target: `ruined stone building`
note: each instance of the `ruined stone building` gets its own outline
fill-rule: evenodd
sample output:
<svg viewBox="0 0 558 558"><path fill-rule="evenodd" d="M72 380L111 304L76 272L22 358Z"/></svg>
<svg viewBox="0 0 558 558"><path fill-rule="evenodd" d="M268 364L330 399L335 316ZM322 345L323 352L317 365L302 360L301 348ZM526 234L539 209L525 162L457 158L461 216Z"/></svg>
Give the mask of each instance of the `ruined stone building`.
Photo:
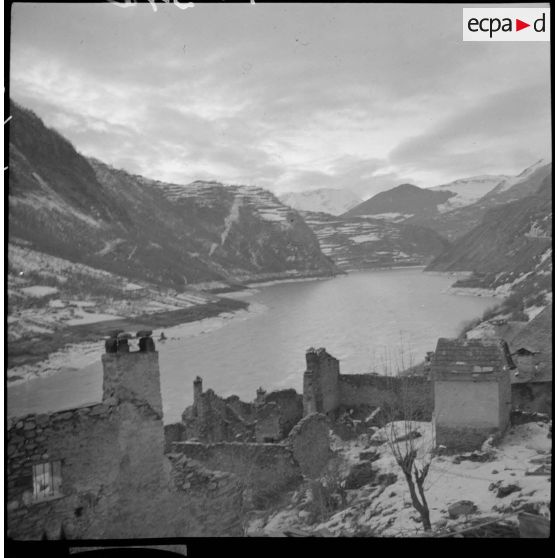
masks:
<svg viewBox="0 0 558 558"><path fill-rule="evenodd" d="M117 348L107 343L107 353L103 355L103 402L48 414L33 414L10 420L7 433L7 525L9 536L18 539L58 538L62 531L67 538L121 538L241 535L243 531L239 511L242 506L242 488L237 477L227 473L216 473L194 464L180 455L164 454L164 438L158 357L152 343L140 343L144 350L130 352L127 341Z"/></svg>
<svg viewBox="0 0 558 558"><path fill-rule="evenodd" d="M242 513L247 507L261 505L307 478L317 479L324 471L331 456L329 432L334 420L350 409L381 409L384 421L405 418L430 421L434 412L437 444L456 449L474 449L490 435L502 433L509 423L512 401L512 380L517 369L506 343L500 340L472 340L440 339L430 362L430 377L390 377L371 374L341 374L338 360L322 349L307 350L302 396L292 389L269 392L258 388L254 402L244 402L235 396L221 398L210 389L204 392L201 378L195 377L193 405L184 411L181 422L163 426L158 354L149 332L140 332L139 350L130 350L129 335L121 334L107 340L103 357L103 402L48 414L34 414L9 420L7 435L7 523L9 536L20 539L57 538L62 531L67 538L127 538L243 535ZM543 364L551 378L551 359L544 358L532 339L525 335L514 350L522 375Z"/></svg>
<svg viewBox="0 0 558 558"><path fill-rule="evenodd" d="M436 444L444 446L449 449L478 449L489 436L503 434L509 424L511 409L511 371L516 369L506 342L498 339L479 339L465 340L440 338L431 364L431 370L434 386L435 409L434 413Z"/></svg>
<svg viewBox="0 0 558 558"><path fill-rule="evenodd" d="M431 382L424 376L383 376L375 374L341 374L338 360L332 356L323 348L316 349L310 348L306 353L306 370L303 377L303 401L305 414L316 412L323 413L329 416L335 416L343 409L360 407L381 408L387 418L398 419L406 416L419 420L430 420L433 409L433 395Z"/></svg>
<svg viewBox="0 0 558 558"><path fill-rule="evenodd" d="M302 396L293 389L278 390L268 393L262 388L257 389L256 398L253 402L242 402L236 394L225 398L218 396L211 388L203 392L203 379L198 376L193 383L194 400L192 405L186 408L182 415L181 423L166 426L167 444L172 441L194 440L206 443L213 443L231 441L260 442L276 442L285 438L302 417Z"/></svg>

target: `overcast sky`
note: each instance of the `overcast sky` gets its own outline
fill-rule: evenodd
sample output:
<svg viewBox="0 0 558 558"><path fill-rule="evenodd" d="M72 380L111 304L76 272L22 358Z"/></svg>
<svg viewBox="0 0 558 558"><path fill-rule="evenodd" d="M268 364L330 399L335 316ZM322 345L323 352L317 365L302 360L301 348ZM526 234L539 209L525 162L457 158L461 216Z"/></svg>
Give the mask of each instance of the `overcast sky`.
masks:
<svg viewBox="0 0 558 558"><path fill-rule="evenodd" d="M278 193L328 187L350 189L364 197L407 181L427 188L462 177L490 173L517 173L542 157L550 157L550 43L462 42L462 10L460 5L320 4L197 4L190 10L159 4L156 13L149 4L122 8L109 4L14 4L12 16L11 57L11 97L32 110L73 142L79 151L125 170L160 180L186 183L199 178L259 185Z"/></svg>

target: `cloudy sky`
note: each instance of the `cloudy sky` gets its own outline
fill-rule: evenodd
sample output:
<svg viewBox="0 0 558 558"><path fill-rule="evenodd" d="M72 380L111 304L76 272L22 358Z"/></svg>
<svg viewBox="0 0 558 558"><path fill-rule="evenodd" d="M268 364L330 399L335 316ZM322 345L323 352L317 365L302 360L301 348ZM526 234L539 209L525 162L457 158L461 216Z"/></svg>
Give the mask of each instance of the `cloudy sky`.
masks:
<svg viewBox="0 0 558 558"><path fill-rule="evenodd" d="M79 151L126 170L160 180L184 183L197 179L216 179L230 183L257 184L278 193L326 187L347 188L364 197L407 181L426 188L466 176L490 173L517 173L542 157L550 157L550 43L462 42L462 10L460 5L328 4L198 4L188 9L159 4L156 13L148 3L124 8L111 4L14 4L12 15L10 96L34 112L70 139Z"/></svg>

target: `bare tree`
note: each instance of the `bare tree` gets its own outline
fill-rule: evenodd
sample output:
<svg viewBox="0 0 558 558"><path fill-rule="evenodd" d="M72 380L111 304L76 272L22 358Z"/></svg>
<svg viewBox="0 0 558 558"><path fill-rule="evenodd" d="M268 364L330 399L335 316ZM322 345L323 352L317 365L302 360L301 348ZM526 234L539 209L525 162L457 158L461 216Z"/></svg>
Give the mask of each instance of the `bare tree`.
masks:
<svg viewBox="0 0 558 558"><path fill-rule="evenodd" d="M424 531L431 531L430 513L425 493L425 482L430 469L433 454L432 450L424 451L417 442L416 431L413 427L413 420L403 419L403 434L395 422L391 422L386 425L385 429L390 450L404 475L409 489L412 505L420 515Z"/></svg>
<svg viewBox="0 0 558 558"><path fill-rule="evenodd" d="M429 441L425 440L417 431L414 422L418 417L424 415L424 404L413 390L412 380L401 376L401 372L413 369L413 359L410 351L404 351L402 339L398 356L386 355L384 363L384 371L390 376L399 376L396 402L387 414L388 421L383 429L391 452L397 464L403 473L408 486L412 504L415 510L419 513L424 530L431 531L430 511L428 505L425 492L425 483L434 454L434 441L433 430Z"/></svg>

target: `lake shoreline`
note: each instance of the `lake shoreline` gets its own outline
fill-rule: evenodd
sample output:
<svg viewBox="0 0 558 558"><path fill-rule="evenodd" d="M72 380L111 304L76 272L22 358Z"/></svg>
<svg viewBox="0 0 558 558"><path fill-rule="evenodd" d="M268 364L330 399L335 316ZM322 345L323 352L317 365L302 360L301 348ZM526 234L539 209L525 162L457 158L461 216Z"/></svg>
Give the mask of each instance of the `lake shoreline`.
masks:
<svg viewBox="0 0 558 558"><path fill-rule="evenodd" d="M181 309L168 311L125 318L118 318L86 324L70 326L50 334L40 334L30 339L12 341L8 343L8 370L27 365L34 365L46 360L53 353L63 350L66 346L85 343L96 342L105 336L109 330L120 329L133 332L142 329L161 329L192 322L197 322L226 313L248 310L249 303L231 298L222 298L217 301Z"/></svg>
<svg viewBox="0 0 558 558"><path fill-rule="evenodd" d="M21 384L35 378L56 373L57 369L80 367L87 364L87 355L93 351L98 354L100 341L110 330L121 329L132 332L142 329L166 329L190 326L188 336L206 333L207 323L213 320L210 330L224 325L236 316L254 313L253 305L243 299L258 292L258 288L286 284L331 280L338 276L315 276L311 277L297 277L246 283L229 292L230 298L221 297L216 301L179 310L173 310L127 318L117 318L109 320L72 326L51 334L38 335L31 339L8 342L8 373L7 382L9 386ZM424 265L418 266L395 266L347 271L339 276L362 272L377 272L425 269ZM450 287L446 292L454 295L483 296L467 289L454 290ZM80 352L84 353L84 359L79 358ZM441 273L433 272L436 276Z"/></svg>

